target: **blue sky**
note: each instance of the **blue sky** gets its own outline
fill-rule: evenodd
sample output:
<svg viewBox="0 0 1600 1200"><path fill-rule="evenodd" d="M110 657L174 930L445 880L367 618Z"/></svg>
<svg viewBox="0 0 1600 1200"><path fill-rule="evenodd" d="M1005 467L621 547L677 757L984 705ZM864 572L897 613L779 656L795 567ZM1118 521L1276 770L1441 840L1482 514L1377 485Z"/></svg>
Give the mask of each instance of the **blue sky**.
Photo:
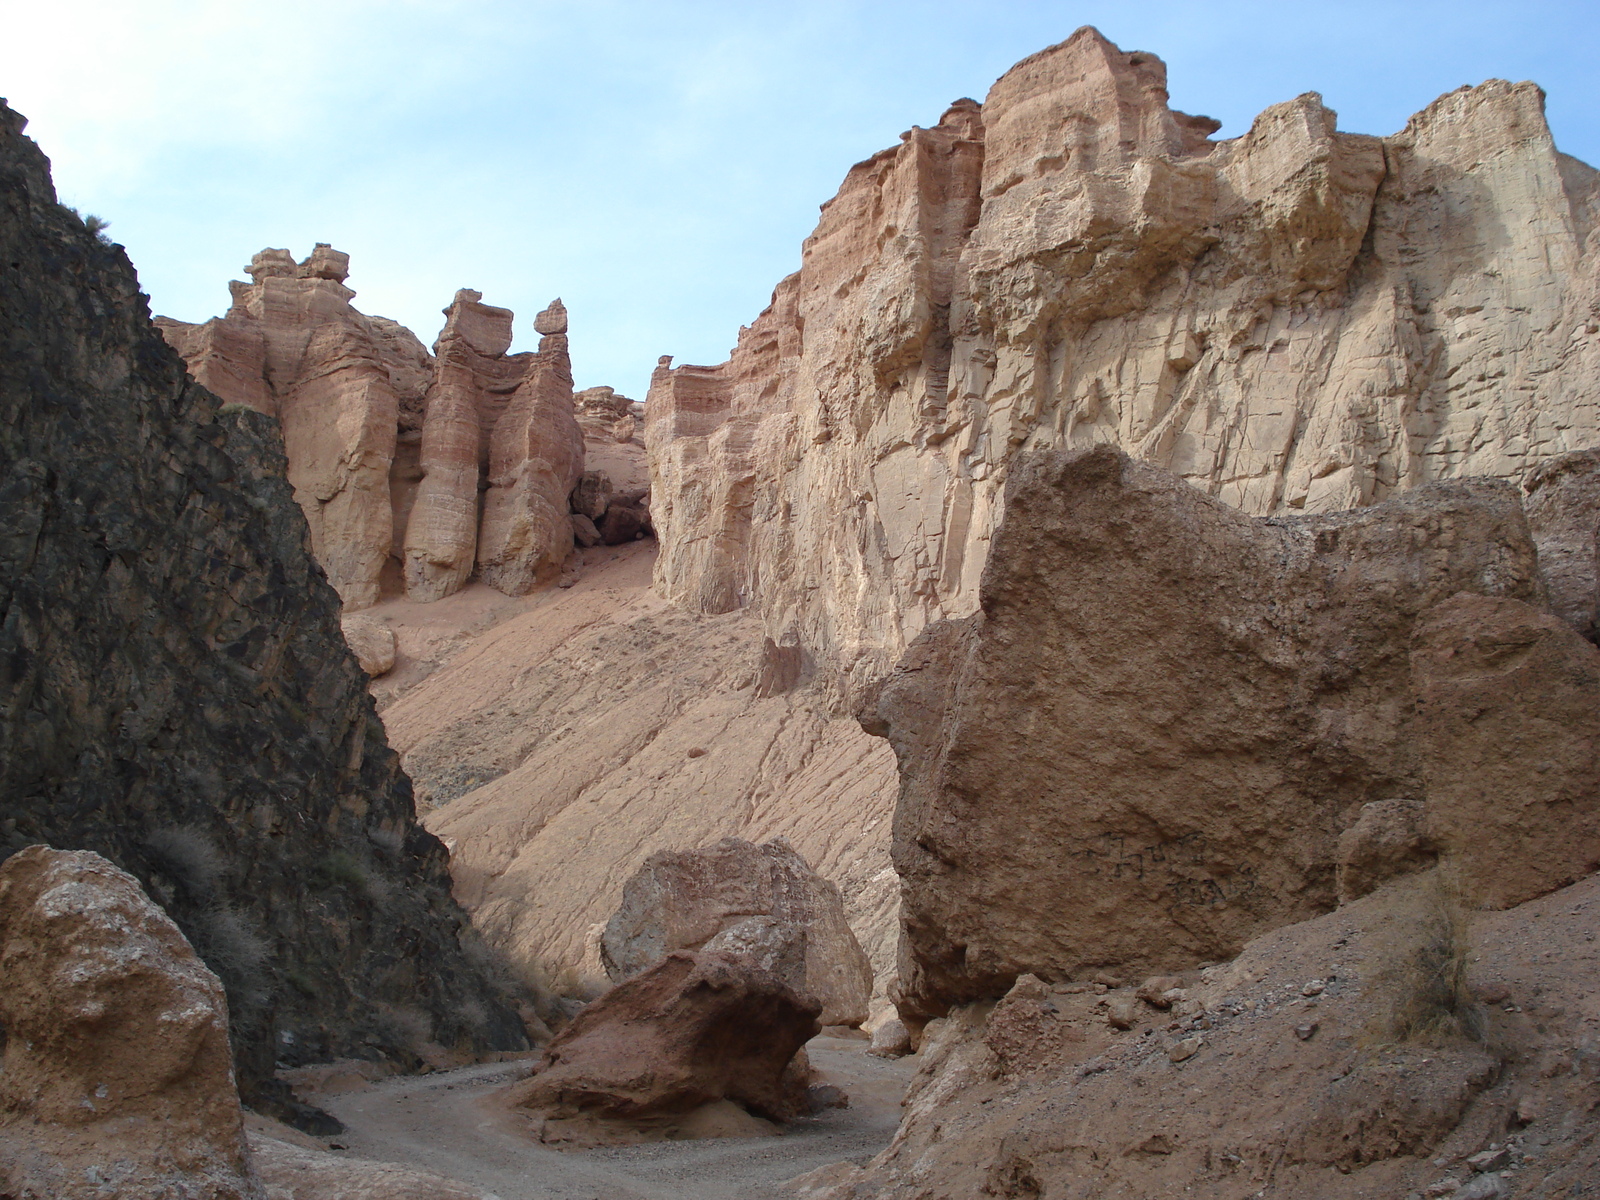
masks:
<svg viewBox="0 0 1600 1200"><path fill-rule="evenodd" d="M357 307L404 321L430 344L454 289L470 286L519 313L518 347L532 344L531 316L557 294L570 308L578 386L608 383L639 399L659 353L688 362L720 362L780 278L798 265L800 243L851 164L890 144L911 124L931 125L951 99L977 97L1014 61L1092 23L1125 49L1151 50L1167 62L1174 107L1222 119L1222 137L1242 133L1259 109L1307 90L1320 91L1350 131L1390 134L1439 93L1495 76L1543 84L1558 146L1600 164L1600 0L1239 3L820 0L816 3L450 0L172 0L76 3L0 0L0 87L52 159L63 200L111 220L110 235L127 246L156 312L199 321L226 308L226 283L261 246L286 246L301 257L319 240L351 253Z"/></svg>

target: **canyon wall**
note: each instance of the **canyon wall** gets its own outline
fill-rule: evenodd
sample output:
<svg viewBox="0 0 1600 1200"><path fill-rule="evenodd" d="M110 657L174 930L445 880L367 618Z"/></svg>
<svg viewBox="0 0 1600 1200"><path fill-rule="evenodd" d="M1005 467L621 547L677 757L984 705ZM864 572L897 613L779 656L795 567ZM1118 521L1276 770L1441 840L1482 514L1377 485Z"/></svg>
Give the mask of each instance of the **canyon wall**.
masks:
<svg viewBox="0 0 1600 1200"><path fill-rule="evenodd" d="M225 410L156 332L129 260L56 202L46 159L22 132L23 118L0 105L0 680L0 857L36 843L98 852L139 879L227 984L234 1047L246 1099L271 1106L275 1063L379 1055L414 1064L429 1043L463 1052L524 1045L522 1030L451 899L445 849L416 823L410 788L339 628L340 600L312 559L307 519L290 494L277 423L246 406ZM306 305L340 302L337 281L318 274L302 281ZM373 406L393 403L368 363L355 370Z"/></svg>
<svg viewBox="0 0 1600 1200"><path fill-rule="evenodd" d="M349 303L348 256L322 243L298 265L287 250L267 249L253 256L250 283L230 283L234 303L224 316L196 325L158 317L161 333L183 356L196 380L225 401L276 416L282 428L289 480L311 527L313 551L348 609L364 608L401 591L416 601L438 600L477 577L515 596L557 573L574 547L568 499L584 468L584 434L574 412L566 311L559 299L534 320L542 339L537 353L510 354L513 314L465 288L457 293L431 355L403 325L360 313ZM615 421L592 432L610 462L633 434Z"/></svg>
<svg viewBox="0 0 1600 1200"><path fill-rule="evenodd" d="M655 579L664 596L701 612L757 607L771 642L813 665L835 703L852 703L930 621L972 614L1009 467L1018 451L1113 444L1251 515L1333 511L1369 504L1428 481L1480 475L1518 481L1537 460L1600 442L1600 294L1589 236L1600 208L1596 171L1554 149L1536 85L1493 81L1445 95L1388 138L1343 133L1314 93L1269 108L1242 138L1210 141L1217 123L1168 108L1163 64L1085 30L1013 67L979 105L967 99L850 172L805 245L802 262L720 367L659 366L647 406L653 512L664 547Z"/></svg>

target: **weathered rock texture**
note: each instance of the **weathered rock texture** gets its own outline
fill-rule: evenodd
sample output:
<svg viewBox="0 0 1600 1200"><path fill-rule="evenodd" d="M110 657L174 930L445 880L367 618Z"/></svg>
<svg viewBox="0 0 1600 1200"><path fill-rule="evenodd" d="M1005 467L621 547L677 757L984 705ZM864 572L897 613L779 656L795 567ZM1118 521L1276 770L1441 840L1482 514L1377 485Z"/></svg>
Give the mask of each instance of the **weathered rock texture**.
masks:
<svg viewBox="0 0 1600 1200"><path fill-rule="evenodd" d="M598 952L599 933L618 908L626 882L656 850L689 850L729 836L760 843L781 835L842 893L847 919L874 967L874 1012L882 1012L895 958L898 883L889 859L888 832L896 788L894 757L884 740L866 735L855 720L831 715L801 679L804 664L766 653L759 623L746 612L712 616L683 612L651 593L652 543L590 551L577 584L505 603L519 610L488 631L465 639L438 625L453 606L480 598L471 589L447 605L386 604L382 610L399 632L403 653L437 665L383 709L384 722L424 801L436 808L424 820L450 847L456 894L485 938L553 988L589 996L608 985Z"/></svg>
<svg viewBox="0 0 1600 1200"><path fill-rule="evenodd" d="M860 1026L867 1018L873 982L871 965L849 927L838 887L814 872L783 837L760 845L728 837L711 846L686 852L661 851L651 856L625 885L620 906L608 922L600 942L601 958L613 983L638 975L671 951L707 948L747 953L798 993L816 998L822 1004L821 1024Z"/></svg>
<svg viewBox="0 0 1600 1200"><path fill-rule="evenodd" d="M0 604L0 857L33 843L96 851L140 879L227 985L240 1084L251 1103L265 1103L275 1060L304 1061L340 1054L413 1059L404 1030L378 1007L409 1008L439 1042L464 1049L521 1044L520 1026L464 952L443 847L415 823L410 786L386 740L361 672L339 632L339 599L311 558L306 520L289 491L274 421L247 408L219 414L217 397L194 383L153 326L129 261L56 203L43 154L21 134L22 118L0 107Z"/></svg>
<svg viewBox="0 0 1600 1200"><path fill-rule="evenodd" d="M681 1114L724 1099L734 1101L756 1115L776 1120L787 1120L806 1112L805 1080L786 1070L799 1051L819 1030L819 1006L743 956L712 951L675 951L641 974L621 984L590 1004L547 1048L533 1076L507 1090L507 1103L558 1121L584 1116L633 1120Z"/></svg>
<svg viewBox="0 0 1600 1200"><path fill-rule="evenodd" d="M1340 837L1370 803L1417 797L1430 848L1452 859L1483 902L1501 907L1552 890L1600 865L1599 652L1566 625L1529 604L1544 601L1533 546L1514 487L1488 479L1426 485L1364 510L1290 518L1250 518L1166 474L1104 446L1088 452L1046 452L1013 461L1004 519L992 542L979 615L928 627L883 689L868 727L891 738L901 765L893 855L903 883L902 1015L933 1017L949 1004L1001 996L1023 972L1063 981L1105 969L1143 973L1232 956L1250 936L1333 907Z"/></svg>
<svg viewBox="0 0 1600 1200"><path fill-rule="evenodd" d="M1443 96L1388 139L1336 132L1334 115L1311 92L1266 110L1244 137L1213 143L1214 122L1169 110L1162 62L1147 53L1123 53L1089 28L1009 70L980 106L969 100L850 171L805 247L800 272L784 280L724 365L657 370L646 411L662 594L702 612L758 605L770 639L810 654L834 696L848 698L886 671L927 622L972 613L1006 478L1018 450L1114 444L1249 514L1332 511L1367 504L1428 481L1479 475L1515 480L1539 458L1600 444L1600 298L1592 240L1600 175L1552 146L1537 86L1494 81Z"/></svg>
<svg viewBox="0 0 1600 1200"><path fill-rule="evenodd" d="M361 314L349 303L355 293L345 286L349 256L321 244L299 265L286 250L267 249L255 255L248 269L253 283L230 283L233 303L226 315L195 326L161 318L159 328L189 363L195 379L227 402L245 405L278 418L282 428L289 480L311 527L313 551L346 604L358 609L378 600L380 575L394 539L389 476L403 414L415 416L432 366L426 351L411 333L395 323Z"/></svg>
<svg viewBox="0 0 1600 1200"><path fill-rule="evenodd" d="M785 1189L796 1200L931 1200L1199 1196L1230 1200L1464 1195L1522 1200L1584 1193L1600 1167L1600 1073L1583 1049L1598 1012L1591 981L1600 962L1600 879L1590 878L1513 910L1475 915L1465 941L1473 956L1468 982L1491 1006L1467 1004L1487 1026L1485 1041L1401 1042L1386 1031L1385 1011L1404 996L1393 966L1429 943L1427 911L1403 891L1368 896L1336 912L1256 938L1234 962L1191 975L1181 1000L1163 1013L1134 1000L1135 1020L1124 1030L1105 1019L1133 989L1103 995L1068 989L1030 995L1022 982L1000 1004L968 1006L928 1026L919 1073L907 1089L904 1121L891 1146L868 1164L825 1167Z"/></svg>
<svg viewBox="0 0 1600 1200"><path fill-rule="evenodd" d="M96 854L31 846L0 863L0 1007L4 1067L0 1072L0 1193L18 1200L73 1200L111 1196L181 1196L204 1200L262 1200L250 1170L228 1039L228 1015L222 984L198 959L172 920L146 898L137 881Z"/></svg>
<svg viewBox="0 0 1600 1200"><path fill-rule="evenodd" d="M299 265L286 250L264 249L251 262L252 283L232 282L233 305L225 315L196 326L160 317L162 334L183 355L196 379L224 399L280 418L290 481L311 525L314 551L348 608L364 608L402 585L415 600L434 600L454 592L475 574L515 595L556 571L572 549L566 498L583 467L583 436L574 417L564 309L558 300L535 320L543 339L538 353L509 354L513 313L484 304L478 291L458 291L431 356L411 332L386 318L365 316L351 305L347 255L321 244ZM620 448L633 434L612 422L602 440Z"/></svg>

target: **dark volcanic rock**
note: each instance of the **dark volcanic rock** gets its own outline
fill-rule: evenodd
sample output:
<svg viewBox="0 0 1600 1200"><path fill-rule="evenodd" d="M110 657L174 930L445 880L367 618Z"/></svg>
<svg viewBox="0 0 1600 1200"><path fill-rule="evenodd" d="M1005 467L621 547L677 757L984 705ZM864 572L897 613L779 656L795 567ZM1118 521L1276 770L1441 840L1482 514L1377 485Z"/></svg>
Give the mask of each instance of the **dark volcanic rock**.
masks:
<svg viewBox="0 0 1600 1200"><path fill-rule="evenodd" d="M248 1101L265 1102L275 1064L342 1055L410 1057L421 1039L465 1049L522 1044L520 1025L462 950L463 916L450 898L445 850L415 823L410 789L339 629L337 596L309 554L306 521L290 495L275 421L246 409L220 410L154 329L129 260L56 202L45 157L22 133L23 119L0 104L0 857L31 843L96 851L139 878L227 984L241 1087Z"/></svg>

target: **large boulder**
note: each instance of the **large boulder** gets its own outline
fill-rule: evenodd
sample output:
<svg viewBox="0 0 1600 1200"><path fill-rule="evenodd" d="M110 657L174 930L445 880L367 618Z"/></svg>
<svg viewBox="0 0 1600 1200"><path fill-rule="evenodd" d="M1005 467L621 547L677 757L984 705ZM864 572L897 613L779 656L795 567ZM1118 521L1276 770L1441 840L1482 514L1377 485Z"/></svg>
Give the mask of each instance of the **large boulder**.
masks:
<svg viewBox="0 0 1600 1200"><path fill-rule="evenodd" d="M0 1039L5 1065L0 1074L0 1195L17 1200L102 1200L109 1196L180 1196L187 1200L257 1200L262 1194L250 1173L228 1039L228 1015L222 985L195 954L175 924L145 896L135 879L92 852L63 851L35 845L9 857L0 868Z"/></svg>
<svg viewBox="0 0 1600 1200"><path fill-rule="evenodd" d="M900 1012L924 1020L954 1003L1000 997L1022 973L1067 980L1110 968L1126 977L1231 957L1250 936L1334 907L1341 836L1373 802L1422 797L1431 852L1396 845L1423 866L1437 853L1457 856L1473 873L1496 875L1525 839L1571 843L1485 885L1489 899L1505 903L1562 884L1595 858L1593 655L1578 636L1528 606L1544 604L1534 549L1515 488L1486 479L1428 485L1366 510L1293 518L1250 518L1164 473L1105 447L1082 453L1043 452L1015 463L975 617L932 625L912 647L864 722L895 745L902 778L893 849L904 892ZM1510 797L1504 762L1525 744L1549 761L1544 784Z"/></svg>
<svg viewBox="0 0 1600 1200"><path fill-rule="evenodd" d="M574 1139L573 1122L630 1123L636 1130L728 1100L760 1118L784 1121L807 1112L806 1073L791 1068L799 1050L819 1031L819 1005L743 955L716 951L676 951L588 1005L547 1048L533 1076L509 1088L505 1098L512 1107L535 1114L547 1141Z"/></svg>
<svg viewBox="0 0 1600 1200"><path fill-rule="evenodd" d="M632 978L672 951L708 948L747 954L797 992L819 999L822 1024L859 1026L867 1018L873 980L870 963L846 921L839 888L812 870L784 837L780 837L761 845L728 837L711 846L687 852L662 851L650 857L625 885L621 904L606 926L600 944L602 962L614 983Z"/></svg>

